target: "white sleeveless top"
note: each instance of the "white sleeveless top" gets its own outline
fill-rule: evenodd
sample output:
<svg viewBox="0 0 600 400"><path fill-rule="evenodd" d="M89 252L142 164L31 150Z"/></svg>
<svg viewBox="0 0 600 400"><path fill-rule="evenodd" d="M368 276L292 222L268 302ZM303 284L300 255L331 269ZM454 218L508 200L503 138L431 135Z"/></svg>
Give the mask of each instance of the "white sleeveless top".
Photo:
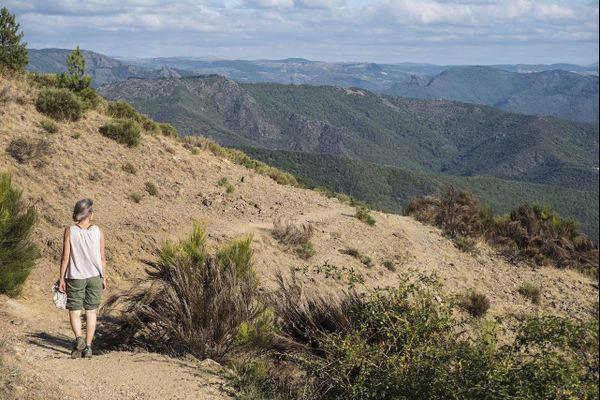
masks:
<svg viewBox="0 0 600 400"><path fill-rule="evenodd" d="M98 226L92 225L87 230L76 225L70 226L70 254L68 266L65 277L69 279L84 279L98 276L102 276L102 265L100 247L100 230Z"/></svg>

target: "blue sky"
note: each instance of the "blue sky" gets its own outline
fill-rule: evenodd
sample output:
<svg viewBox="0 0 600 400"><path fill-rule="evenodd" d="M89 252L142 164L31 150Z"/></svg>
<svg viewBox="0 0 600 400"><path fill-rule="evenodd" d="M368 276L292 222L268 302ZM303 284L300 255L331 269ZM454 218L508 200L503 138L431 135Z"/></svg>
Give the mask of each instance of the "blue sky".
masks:
<svg viewBox="0 0 600 400"><path fill-rule="evenodd" d="M156 0L7 0L0 3L17 15L30 47L37 48L54 47L71 48L76 45L110 55L129 57L185 56L209 58L246 59L271 59L298 57L328 61L417 62L450 64L544 63L565 62L587 64L598 61L598 1L578 0L223 0L186 0L178 1Z"/></svg>

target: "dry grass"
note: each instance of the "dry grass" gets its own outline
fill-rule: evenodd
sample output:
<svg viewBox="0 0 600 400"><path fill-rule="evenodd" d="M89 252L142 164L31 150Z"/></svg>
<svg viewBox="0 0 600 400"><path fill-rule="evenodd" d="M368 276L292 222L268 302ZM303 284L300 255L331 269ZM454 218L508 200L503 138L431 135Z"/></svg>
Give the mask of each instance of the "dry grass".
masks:
<svg viewBox="0 0 600 400"><path fill-rule="evenodd" d="M285 222L279 219L274 221L273 225L272 236L282 244L295 251L298 256L304 259L308 259L312 257L315 252L312 246L311 240L314 234L314 230L311 224L302 224L298 225L291 221L285 221Z"/></svg>
<svg viewBox="0 0 600 400"><path fill-rule="evenodd" d="M34 160L41 161L46 156L52 153L52 148L51 144L48 140L42 139L37 140L37 141L25 138L16 138L10 142L6 149L7 153L20 163L26 163Z"/></svg>
<svg viewBox="0 0 600 400"><path fill-rule="evenodd" d="M365 267L369 268L373 266L373 262L371 258L368 256L361 253L358 249L354 248L346 248L339 251L343 254L345 254L351 256L359 260Z"/></svg>

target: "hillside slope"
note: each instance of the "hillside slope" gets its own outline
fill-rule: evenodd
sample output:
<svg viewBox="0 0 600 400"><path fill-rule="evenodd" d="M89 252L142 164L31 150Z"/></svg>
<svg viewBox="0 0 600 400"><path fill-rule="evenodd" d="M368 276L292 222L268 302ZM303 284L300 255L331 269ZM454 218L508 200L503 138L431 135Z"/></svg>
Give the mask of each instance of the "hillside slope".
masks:
<svg viewBox="0 0 600 400"><path fill-rule="evenodd" d="M152 69L126 64L105 55L87 50L81 50L86 62L86 71L92 78L92 85L96 87L107 84L128 79L132 77L149 78L178 78L193 75L192 73L164 66ZM28 70L46 73L61 73L67 71L66 59L71 50L51 48L53 49L29 49L29 61Z"/></svg>
<svg viewBox="0 0 600 400"><path fill-rule="evenodd" d="M598 123L599 87L598 76L586 75L559 70L525 73L515 73L488 67L469 66L467 67L454 67L433 76L413 75L411 79L394 84L385 93L392 95L424 99L442 99L494 106L503 110L528 114L548 115L581 122Z"/></svg>
<svg viewBox="0 0 600 400"><path fill-rule="evenodd" d="M578 316L589 315L598 297L598 284L576 272L545 268L514 267L481 243L477 256L461 252L437 229L423 225L408 217L374 212L377 224L371 228L352 216L355 209L335 199L329 199L313 191L280 185L270 179L205 151L191 151L179 140L145 134L139 147L128 148L100 135L98 128L109 119L102 112L90 111L79 122L59 123L59 132L50 135L39 124L44 118L32 106L37 92L21 82L8 81L0 76L0 88L6 95L0 106L0 171L11 173L15 184L23 190L24 197L36 207L40 217L33 238L41 251L41 256L27 282L21 298L15 300L0 295L0 331L4 339L5 364L0 367L0 395L6 398L34 399L38 398L57 399L69 395L81 398L95 398L100 393L107 399L138 398L151 399L164 398L165 393L178 398L234 399L236 394L221 374L209 365L146 353L106 352L91 360L74 361L66 358L70 335L67 315L53 308L49 292L50 285L57 278L63 228L71 224L70 211L76 200L88 196L95 199L96 221L104 230L107 239L109 295L130 287L131 279L143 276L143 260L152 258L154 249L163 240L187 237L194 221L203 221L208 226L209 246L214 247L228 239L247 234L253 234L254 262L264 288L268 290L275 272L306 266L307 262L286 251L270 236L274 218L310 222L315 228L314 246L316 253L308 265L330 264L351 267L364 276L366 287L394 284L398 273L412 269L423 272L437 272L449 293L462 293L475 288L489 295L492 315L539 313ZM45 143L46 153L21 164L4 151L11 141L18 138ZM516 291L525 282L535 282L544 288L541 305L532 305ZM353 247L372 258L374 265L370 268L340 250ZM129 198L132 192L144 193L145 182L153 182L159 188L156 197L145 193L138 204ZM337 283L312 275L302 279L308 284L335 288ZM83 372L99 374L87 390L83 376L73 373L75 364ZM228 194L216 181L226 176L236 190ZM399 272L393 272L381 265L388 259L397 265ZM121 168L128 161L136 167L137 173L132 175Z"/></svg>

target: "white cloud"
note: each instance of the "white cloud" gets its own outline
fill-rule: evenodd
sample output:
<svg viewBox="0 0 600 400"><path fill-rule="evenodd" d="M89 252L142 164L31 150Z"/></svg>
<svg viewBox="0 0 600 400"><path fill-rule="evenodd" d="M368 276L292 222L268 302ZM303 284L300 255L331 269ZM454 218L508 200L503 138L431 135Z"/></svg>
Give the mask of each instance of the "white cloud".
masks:
<svg viewBox="0 0 600 400"><path fill-rule="evenodd" d="M17 15L31 47L71 45L75 41L88 48L121 55L201 55L218 52L229 57L264 58L278 58L284 56L347 60L368 57L372 60L407 61L406 57L417 54L426 54L430 61L444 62L450 51L463 56L466 62L488 56L489 50L494 48L496 57L546 57L551 62L559 55L594 60L598 57L598 3L573 0L277 0L182 0L178 1L160 0L53 0L5 0L4 4Z"/></svg>

